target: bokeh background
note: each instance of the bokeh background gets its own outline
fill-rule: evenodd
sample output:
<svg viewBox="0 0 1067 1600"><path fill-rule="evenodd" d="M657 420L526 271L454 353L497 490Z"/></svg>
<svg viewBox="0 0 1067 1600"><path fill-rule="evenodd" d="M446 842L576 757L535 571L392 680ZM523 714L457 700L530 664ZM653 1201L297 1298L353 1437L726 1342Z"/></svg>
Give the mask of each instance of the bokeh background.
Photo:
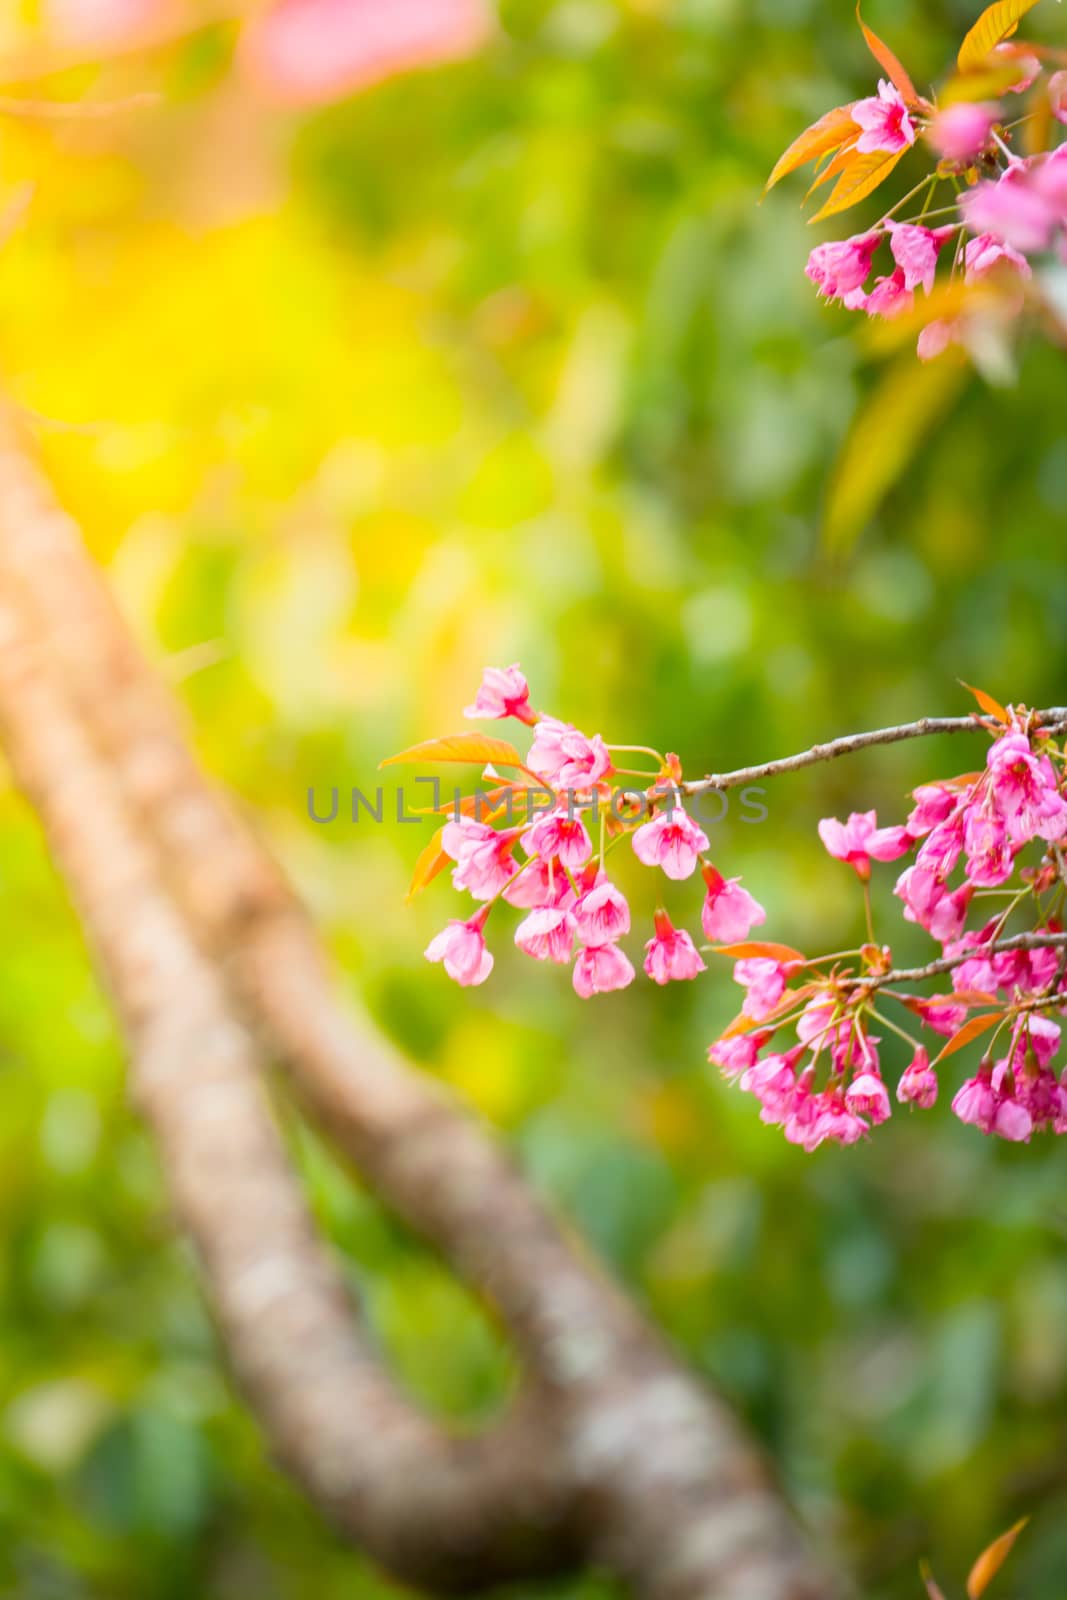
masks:
<svg viewBox="0 0 1067 1600"><path fill-rule="evenodd" d="M10 100L120 102L106 115L30 115L0 106L0 183L12 206L0 261L0 374L10 396L33 417L44 459L151 655L186 706L203 759L253 813L322 923L342 976L396 1041L497 1125L529 1170L765 1441L802 1512L854 1560L865 1597L918 1597L920 1555L958 1592L973 1555L1019 1514L1035 1518L1002 1584L1021 1600L1062 1600L1067 1550L1067 1200L1063 1149L986 1142L947 1112L896 1116L868 1147L803 1156L705 1064L705 1047L736 1006L728 975L586 1003L500 940L492 982L460 992L420 952L455 906L445 879L408 909L402 898L423 835L410 826L310 822L307 790L374 788L384 754L459 726L484 663L523 662L538 703L608 738L676 749L692 773L788 752L840 731L969 707L958 677L1032 705L1067 699L1067 422L1062 354L1034 344L1010 391L972 383L933 427L852 549L828 555L822 533L827 482L856 408L878 378L847 317L820 308L801 272L810 242L793 184L757 206L765 171L803 124L874 80L848 0L502 0L485 44L468 58L296 105L236 64L234 19L140 40L85 31L75 49L27 7L3 7L0 66ZM399 1593L334 1540L273 1467L233 1392L185 1250L172 1234L152 1148L127 1107L117 1034L33 819L9 786L0 797L0 1593L30 1600L389 1598ZM396 1368L429 1406L456 1418L486 1413L511 1382L510 1358L477 1308L378 1208L307 1130L292 1124L293 1154ZM899 747L774 784L766 823L713 828L715 858L769 906L768 935L820 949L851 943L862 925L854 880L817 845L817 818L871 805L897 821L914 782L977 764L960 742ZM971 0L870 0L869 19L928 82L976 13ZM879 931L909 960L926 946L896 918L888 867L875 888ZM515 1599L606 1600L616 1591L593 1577ZM669 906L695 929L698 894L681 885ZM654 887L647 873L626 882L646 920ZM1033 26L1062 41L1063 15L1045 6Z"/></svg>

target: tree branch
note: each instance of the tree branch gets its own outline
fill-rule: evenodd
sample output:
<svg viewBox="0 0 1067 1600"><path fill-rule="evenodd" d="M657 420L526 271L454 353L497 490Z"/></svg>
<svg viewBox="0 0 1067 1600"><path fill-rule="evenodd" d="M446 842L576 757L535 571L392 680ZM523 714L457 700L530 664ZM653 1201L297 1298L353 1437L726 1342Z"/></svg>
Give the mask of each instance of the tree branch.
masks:
<svg viewBox="0 0 1067 1600"><path fill-rule="evenodd" d="M0 579L30 607L49 662L96 745L137 827L152 844L186 922L248 1016L286 1063L294 1087L381 1198L495 1306L526 1362L561 1444L554 1468L568 1492L586 1554L632 1582L644 1600L824 1600L840 1591L806 1554L761 1462L718 1400L681 1367L620 1292L566 1239L493 1140L437 1086L408 1067L335 995L306 919L251 831L205 781L188 753L171 705L139 658L70 521L60 513L13 431L0 427ZM366 1408L352 1407L348 1424L367 1434Z"/></svg>
<svg viewBox="0 0 1067 1600"><path fill-rule="evenodd" d="M834 760L863 749L932 735L979 731L986 726L977 712L967 716L919 719L913 722L836 738L796 754L728 772L681 783L675 787L685 796L695 796L714 790L724 790L797 771L813 765ZM1057 735L1067 731L1067 707L1056 707L1034 713L1043 733Z"/></svg>
<svg viewBox="0 0 1067 1600"><path fill-rule="evenodd" d="M874 991L893 985L919 982L951 972L968 961L998 954L1043 949L1067 949L1067 933L1047 931L1021 934L971 947L964 952L948 957L937 958L924 966L908 969L893 969L883 974L855 977L854 986Z"/></svg>

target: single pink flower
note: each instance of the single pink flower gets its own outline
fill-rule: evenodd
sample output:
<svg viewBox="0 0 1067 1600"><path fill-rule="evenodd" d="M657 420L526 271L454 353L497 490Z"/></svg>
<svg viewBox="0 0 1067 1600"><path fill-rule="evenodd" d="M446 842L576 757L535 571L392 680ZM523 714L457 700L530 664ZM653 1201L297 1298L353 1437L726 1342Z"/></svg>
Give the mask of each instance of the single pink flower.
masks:
<svg viewBox="0 0 1067 1600"><path fill-rule="evenodd" d="M899 223L889 219L886 225L890 232L893 258L902 277L903 288L911 292L920 286L929 294L933 288L939 255L945 243L957 233L955 225L932 229L916 224ZM872 300L877 290L872 293Z"/></svg>
<svg viewBox="0 0 1067 1600"><path fill-rule="evenodd" d="M660 986L670 981L693 979L706 967L688 932L674 928L667 913L660 910L655 917L655 935L646 945L644 968L647 975Z"/></svg>
<svg viewBox="0 0 1067 1600"><path fill-rule="evenodd" d="M942 878L931 870L917 864L905 870L897 881L893 892L905 902L904 918L927 929L935 939L943 943L958 938L965 921L973 890L966 884L956 891L950 891Z"/></svg>
<svg viewBox="0 0 1067 1600"><path fill-rule="evenodd" d="M444 825L441 842L443 851L457 864L452 874L453 886L459 890L466 890L477 900L491 900L509 881L517 870L513 855L515 838L513 833L498 831L489 825L464 817Z"/></svg>
<svg viewBox="0 0 1067 1600"><path fill-rule="evenodd" d="M569 729L560 736L559 747L563 759L556 774L555 782L562 789L587 789L602 779L612 770L610 755L600 735L595 735L590 739L575 729Z"/></svg>
<svg viewBox="0 0 1067 1600"><path fill-rule="evenodd" d="M514 937L517 947L526 954L540 961L550 960L560 964L568 962L572 953L575 935L575 921L571 912L564 907L546 907L532 910L516 929Z"/></svg>
<svg viewBox="0 0 1067 1600"><path fill-rule="evenodd" d="M553 717L543 716L538 720L527 760L527 766L549 785L556 780L561 769L569 758L563 746L564 736L578 731L571 725Z"/></svg>
<svg viewBox="0 0 1067 1600"><path fill-rule="evenodd" d="M965 846L967 858L967 879L977 887L997 887L1006 882L1014 870L1014 852L1006 824L1000 816L989 814L983 807L975 806L968 810L965 826Z"/></svg>
<svg viewBox="0 0 1067 1600"><path fill-rule="evenodd" d="M996 1110L996 1097L987 1073L966 1081L957 1092L952 1102L952 1110L963 1123L978 1127L981 1131L988 1134L992 1131Z"/></svg>
<svg viewBox="0 0 1067 1600"><path fill-rule="evenodd" d="M530 726L537 721L529 703L529 690L527 681L517 663L507 668L486 668L475 701L464 710L464 716L474 719L497 719L514 717Z"/></svg>
<svg viewBox="0 0 1067 1600"><path fill-rule="evenodd" d="M867 298L864 308L869 316L877 316L890 320L911 310L914 304L914 293L907 287L905 273L902 267L897 266L891 275L879 277Z"/></svg>
<svg viewBox="0 0 1067 1600"><path fill-rule="evenodd" d="M922 997L913 1000L914 1008L921 1019L931 1030L945 1037L950 1037L960 1030L967 1018L967 1007L962 1003L954 1001L949 996L935 996L930 998ZM968 985L960 987L972 987Z"/></svg>
<svg viewBox="0 0 1067 1600"><path fill-rule="evenodd" d="M753 1032L715 1041L709 1048L707 1053L709 1062L719 1067L724 1077L732 1081L756 1065L760 1049L772 1036L768 1033Z"/></svg>
<svg viewBox="0 0 1067 1600"><path fill-rule="evenodd" d="M800 1052L794 1050L784 1055L779 1053L769 1056L744 1073L740 1081L740 1089L753 1095L761 1104L761 1121L767 1124L782 1123L795 1112L797 1101L797 1080L794 1064Z"/></svg>
<svg viewBox="0 0 1067 1600"><path fill-rule="evenodd" d="M592 844L586 827L580 816L568 817L565 810L561 809L540 818L521 835L521 844L529 855L538 855L546 859L557 858L561 867L573 873L581 869L592 855Z"/></svg>
<svg viewBox="0 0 1067 1600"><path fill-rule="evenodd" d="M995 181L988 180L980 183L959 198L959 206L969 230L976 235L987 234L1025 254L1049 248L1057 219L1054 208L1032 183L1030 169L1021 162L1015 162Z"/></svg>
<svg viewBox="0 0 1067 1600"><path fill-rule="evenodd" d="M900 92L885 80L880 80L877 96L857 101L851 109L852 119L862 131L856 145L857 152L872 153L880 151L890 154L899 153L915 143L916 131Z"/></svg>
<svg viewBox="0 0 1067 1600"><path fill-rule="evenodd" d="M891 1107L888 1092L880 1076L874 1072L866 1072L855 1077L845 1093L845 1105L848 1111L858 1117L867 1117L875 1127L885 1122L891 1116Z"/></svg>
<svg viewBox="0 0 1067 1600"><path fill-rule="evenodd" d="M574 909L578 937L581 943L595 946L615 942L630 931L630 911L625 897L615 885L605 879L581 896Z"/></svg>
<svg viewBox="0 0 1067 1600"><path fill-rule="evenodd" d="M999 118L999 108L995 103L977 102L957 102L936 114L926 130L926 136L941 158L961 166L968 166L988 147L991 130Z"/></svg>
<svg viewBox="0 0 1067 1600"><path fill-rule="evenodd" d="M912 794L916 803L907 820L907 830L915 838L923 836L939 825L947 821L959 804L959 797L953 790L944 785L936 783L917 787Z"/></svg>
<svg viewBox="0 0 1067 1600"><path fill-rule="evenodd" d="M475 986L485 982L493 968L494 958L486 948L483 930L486 912L483 910L467 922L454 920L432 939L425 952L425 958L432 962L443 962L446 974L462 986Z"/></svg>
<svg viewBox="0 0 1067 1600"><path fill-rule="evenodd" d="M769 958L746 958L736 962L733 971L733 979L748 990L742 1009L744 1014L758 1021L770 1015L777 1006L785 991L787 980L786 970L781 963Z"/></svg>
<svg viewBox="0 0 1067 1600"><path fill-rule="evenodd" d="M991 1131L998 1136L1012 1142L1029 1142L1033 1129L1033 1119L1030 1113L1016 1098L1009 1096L999 1100L996 1106Z"/></svg>
<svg viewBox="0 0 1067 1600"><path fill-rule="evenodd" d="M807 276L816 286L826 300L840 299L848 309L860 309L866 301L863 286L870 272L873 256L882 238L878 230L839 241L830 241L812 249L805 271Z"/></svg>
<svg viewBox="0 0 1067 1600"><path fill-rule="evenodd" d="M633 836L633 849L639 860L648 866L660 866L667 876L675 880L687 879L695 870L699 855L708 849L709 843L706 835L679 805L674 805L671 809L662 811L649 822L638 828Z"/></svg>
<svg viewBox="0 0 1067 1600"><path fill-rule="evenodd" d="M1021 277L1028 278L1032 276L1032 269L1029 262L1019 251L995 237L990 233L984 233L967 242L964 253L965 278L968 283L978 282L992 272L1014 270Z"/></svg>
<svg viewBox="0 0 1067 1600"><path fill-rule="evenodd" d="M898 1083L897 1100L905 1104L914 1104L926 1110L936 1103L938 1093L938 1081L935 1073L929 1062L928 1052L920 1045Z"/></svg>
<svg viewBox="0 0 1067 1600"><path fill-rule="evenodd" d="M801 1142L804 1149L811 1153L827 1140L846 1146L856 1142L868 1132L867 1123L850 1111L839 1094L825 1091L811 1097L812 1105L801 1138L792 1142ZM790 1124L786 1125L786 1137L790 1138Z"/></svg>
<svg viewBox="0 0 1067 1600"><path fill-rule="evenodd" d="M1036 837L1055 842L1067 834L1067 802L1059 791L1056 774L1047 756L1036 756L1024 734L1010 733L997 740L987 752L987 765L991 774L991 791L998 810L1006 822L1008 833L1013 843L1021 846Z"/></svg>
<svg viewBox="0 0 1067 1600"><path fill-rule="evenodd" d="M472 54L487 38L491 27L484 0L353 0L280 0L247 23L241 38L240 60L257 82L276 98L292 103L311 104L330 101L366 89L393 76Z"/></svg>
<svg viewBox="0 0 1067 1600"><path fill-rule="evenodd" d="M580 997L586 999L593 995L623 989L632 982L635 975L633 966L617 945L612 943L601 946L589 946L582 949L579 953L573 969L573 987Z"/></svg>
<svg viewBox="0 0 1067 1600"><path fill-rule="evenodd" d="M525 864L503 891L503 899L520 910L572 904L576 898L566 874L558 864L552 860L539 857Z"/></svg>
<svg viewBox="0 0 1067 1600"><path fill-rule="evenodd" d="M866 881L870 875L871 859L888 862L897 859L909 850L913 842L906 829L902 827L877 828L876 812L872 810L866 813L852 813L845 825L835 818L823 818L818 825L819 835L829 854L853 866L861 880Z"/></svg>
<svg viewBox="0 0 1067 1600"><path fill-rule="evenodd" d="M712 864L706 863L702 870L707 890L701 913L702 928L707 939L714 943L731 943L746 939L752 928L766 922L766 911L750 893L741 887L739 878L726 881Z"/></svg>

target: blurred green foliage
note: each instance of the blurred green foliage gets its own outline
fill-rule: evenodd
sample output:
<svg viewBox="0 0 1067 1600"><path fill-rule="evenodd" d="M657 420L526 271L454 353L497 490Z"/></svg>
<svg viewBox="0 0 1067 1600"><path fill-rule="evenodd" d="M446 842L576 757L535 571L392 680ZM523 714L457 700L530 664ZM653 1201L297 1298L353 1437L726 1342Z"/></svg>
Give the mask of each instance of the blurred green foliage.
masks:
<svg viewBox="0 0 1067 1600"><path fill-rule="evenodd" d="M676 749L693 772L784 753L849 729L969 706L957 677L1029 704L1062 702L1067 633L1067 440L1061 355L1035 345L1014 391L966 390L846 562L822 554L819 527L827 477L858 400L873 381L842 316L820 309L801 272L811 236L787 187L756 206L765 171L801 125L873 79L847 0L502 0L500 37L480 58L296 119L253 101L231 77L227 29L60 79L56 93L161 91L159 104L91 122L11 121L0 148L2 180L37 184L28 218L1 256L0 357L10 392L39 419L44 456L152 655L183 697L204 759L248 804L326 929L342 975L395 1039L513 1139L526 1166L766 1441L804 1514L854 1558L865 1596L910 1600L924 1553L946 1585L1017 1514L1035 1513L1010 1573L1020 1597L1061 1600L1067 1551L1067 1209L1062 1148L985 1142L948 1114L898 1115L868 1148L797 1153L704 1064L704 1047L736 1006L728 976L586 1004L498 938L497 973L483 990L457 992L420 952L454 906L444 880L408 910L402 896L422 835L410 827L308 821L307 789L373 789L383 754L456 727L485 662L523 661L539 704L609 738ZM1 797L0 1060L4 1089L0 1280L0 1593L24 1600L380 1596L395 1593L335 1542L274 1469L232 1389L185 1250L172 1239L153 1152L125 1105L120 1048L72 919L24 805ZM510 1359L477 1309L376 1207L307 1130L292 1127L293 1150L360 1297L405 1381L434 1408L459 1418L481 1415L509 1385ZM855 882L817 846L817 817L872 806L896 821L911 784L973 763L959 743L901 747L776 783L761 827L728 819L713 831L716 858L768 903L770 937L837 949L861 927ZM975 15L969 0L870 2L870 18L925 82ZM875 888L880 931L908 958L924 947L897 919L888 867ZM698 897L681 885L669 905L693 927ZM552 1591L573 1600L609 1594L593 1579Z"/></svg>

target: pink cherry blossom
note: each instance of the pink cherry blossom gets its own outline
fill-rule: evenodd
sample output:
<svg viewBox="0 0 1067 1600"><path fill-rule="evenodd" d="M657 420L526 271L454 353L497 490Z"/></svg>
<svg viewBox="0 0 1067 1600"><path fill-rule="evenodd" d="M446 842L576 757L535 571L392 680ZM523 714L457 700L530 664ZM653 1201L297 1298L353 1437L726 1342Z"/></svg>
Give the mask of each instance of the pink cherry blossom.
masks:
<svg viewBox="0 0 1067 1600"><path fill-rule="evenodd" d="M991 745L986 761L991 775L991 791L998 809L1005 820L1010 838L1017 844L1025 844L1037 836L1049 841L1059 840L1067 831L1067 804L1059 790L1055 772L1047 756L1035 756L1026 735L1012 732Z"/></svg>
<svg viewBox="0 0 1067 1600"><path fill-rule="evenodd" d="M240 61L262 87L276 98L292 103L319 103L357 92L396 75L472 54L489 35L489 16L481 0L355 0L281 0L248 23L241 37Z"/></svg>
<svg viewBox="0 0 1067 1600"><path fill-rule="evenodd" d="M911 310L914 304L914 293L907 288L903 269L897 266L891 275L879 277L867 298L864 309L869 316L879 316L886 320L890 320Z"/></svg>
<svg viewBox="0 0 1067 1600"><path fill-rule="evenodd" d="M644 968L647 975L660 986L670 981L693 979L706 967L688 932L674 928L668 915L661 911L655 916L655 935L646 945Z"/></svg>
<svg viewBox="0 0 1067 1600"><path fill-rule="evenodd" d="M1060 123L1067 123L1067 71L1061 70L1052 74L1048 80L1047 89L1049 104L1053 115Z"/></svg>
<svg viewBox="0 0 1067 1600"><path fill-rule="evenodd" d="M974 806L969 810L965 825L965 846L967 857L967 875L970 882L978 887L996 887L1007 881L1014 869L1014 853L1006 824L1001 817Z"/></svg>
<svg viewBox="0 0 1067 1600"><path fill-rule="evenodd" d="M619 889L606 879L583 894L575 906L574 911L578 937L584 945L602 945L616 941L630 932L630 913L628 903Z"/></svg>
<svg viewBox="0 0 1067 1600"><path fill-rule="evenodd" d="M960 803L959 796L948 786L941 784L930 784L917 787L912 794L916 803L908 817L906 825L909 833L916 838L923 836L940 824L946 822Z"/></svg>
<svg viewBox="0 0 1067 1600"><path fill-rule="evenodd" d="M552 860L539 857L526 863L503 891L503 899L515 908L528 909L574 903L575 895L566 874L558 864Z"/></svg>
<svg viewBox="0 0 1067 1600"><path fill-rule="evenodd" d="M1030 264L1020 252L987 232L969 241L964 250L965 277L967 282L972 283L980 281L994 271L1003 272L1013 270L1025 279L1033 275Z"/></svg>
<svg viewBox="0 0 1067 1600"><path fill-rule="evenodd" d="M1057 220L1056 212L1048 200L1033 185L1029 168L1021 162L1015 162L998 179L981 182L960 198L960 208L969 229L977 235L989 233L998 241L1024 253L1048 249Z"/></svg>
<svg viewBox="0 0 1067 1600"><path fill-rule="evenodd" d="M564 735L578 732L572 725L553 717L543 716L538 720L526 762L527 766L548 784L557 780L560 770L569 758L563 746Z"/></svg>
<svg viewBox="0 0 1067 1600"><path fill-rule="evenodd" d="M785 992L787 977L785 969L781 963L769 958L754 957L740 960L735 963L733 971L734 980L746 988L747 992L742 1009L744 1014L758 1021L764 1019L773 1012Z"/></svg>
<svg viewBox="0 0 1067 1600"><path fill-rule="evenodd" d="M854 1078L845 1093L845 1105L848 1111L858 1117L867 1117L873 1125L881 1125L891 1116L890 1100L885 1084L876 1072L865 1072Z"/></svg>
<svg viewBox="0 0 1067 1600"><path fill-rule="evenodd" d="M1016 1097L1008 1096L998 1100L995 1111L991 1131L998 1136L1013 1142L1029 1142L1033 1129L1033 1119L1029 1111Z"/></svg>
<svg viewBox="0 0 1067 1600"><path fill-rule="evenodd" d="M484 910L468 921L454 920L432 939L425 952L426 959L432 962L443 962L446 974L462 986L475 986L485 982L493 968L494 958L486 948L483 931L485 916Z"/></svg>
<svg viewBox="0 0 1067 1600"><path fill-rule="evenodd" d="M895 885L894 892L905 904L904 918L922 926L942 943L957 938L963 927L973 890L966 884L956 891L950 891L942 877L928 868L917 863L903 872Z"/></svg>
<svg viewBox="0 0 1067 1600"><path fill-rule="evenodd" d="M442 850L457 864L452 874L453 886L459 890L466 890L477 900L491 900L509 881L517 870L513 855L515 832L503 832L467 817L446 824L442 834Z"/></svg>
<svg viewBox="0 0 1067 1600"><path fill-rule="evenodd" d="M991 64L996 65L1001 62L1014 64L1018 71L1018 76L1007 88L1007 92L1018 94L1025 93L1032 85L1041 72L1041 63L1038 57L1015 43L1004 42L995 46L990 57Z"/></svg>
<svg viewBox="0 0 1067 1600"><path fill-rule="evenodd" d="M559 747L563 759L554 778L559 787L567 789L587 789L611 772L611 759L603 740L598 734L589 739L577 730L569 729L560 736Z"/></svg>
<svg viewBox="0 0 1067 1600"><path fill-rule="evenodd" d="M528 854L558 859L561 867L572 872L580 870L592 855L592 844L586 827L580 816L569 817L564 809L560 809L540 818L521 835L521 844Z"/></svg>
<svg viewBox="0 0 1067 1600"><path fill-rule="evenodd" d="M935 115L926 131L926 136L941 158L961 166L969 166L987 147L991 131L999 116L999 107L994 103L961 101L949 106Z"/></svg>
<svg viewBox="0 0 1067 1600"><path fill-rule="evenodd" d="M954 225L933 229L921 225L896 222L890 219L886 225L890 233L892 254L902 278L903 288L911 292L920 286L929 294L933 288L939 255L945 243L959 231Z"/></svg>
<svg viewBox="0 0 1067 1600"><path fill-rule="evenodd" d="M556 963L564 964L569 961L573 948L575 933L575 918L566 907L547 907L532 910L516 929L514 937L517 947L526 954L540 961L550 960Z"/></svg>
<svg viewBox="0 0 1067 1600"><path fill-rule="evenodd" d="M919 1046L899 1082L897 1090L897 1100L904 1104L913 1104L927 1110L934 1105L938 1096L938 1082L936 1074L930 1064L928 1053L924 1047Z"/></svg>
<svg viewBox="0 0 1067 1600"><path fill-rule="evenodd" d="M727 880L708 862L702 870L707 890L701 913L702 928L707 939L714 943L730 943L745 940L754 926L762 925L766 920L766 911L750 893L741 887L739 878Z"/></svg>
<svg viewBox="0 0 1067 1600"><path fill-rule="evenodd" d="M464 710L464 716L474 719L497 719L513 717L527 724L534 724L536 717L529 704L529 690L527 681L517 663L507 668L486 668L475 701Z"/></svg>
<svg viewBox="0 0 1067 1600"><path fill-rule="evenodd" d="M873 256L883 235L876 230L841 241L832 241L819 245L811 251L805 271L807 276L817 287L826 300L840 299L848 309L860 309L866 301L863 286L870 272Z"/></svg>
<svg viewBox="0 0 1067 1600"><path fill-rule="evenodd" d="M869 879L871 859L886 862L897 859L911 847L912 841L906 829L902 827L877 828L876 811L852 813L844 825L836 818L823 818L818 825L819 835L829 854L853 866L861 880Z"/></svg>
<svg viewBox="0 0 1067 1600"><path fill-rule="evenodd" d="M615 943L599 946L587 946L579 952L573 971L573 985L576 993L585 1000L595 995L625 988L633 981L635 974L632 964Z"/></svg>
<svg viewBox="0 0 1067 1600"><path fill-rule="evenodd" d="M991 1133L996 1113L996 1099L988 1072L965 1081L952 1100L952 1110L962 1122L978 1127L984 1133Z"/></svg>
<svg viewBox="0 0 1067 1600"><path fill-rule="evenodd" d="M649 822L639 827L633 835L633 849L639 860L648 866L659 866L670 879L682 880L691 876L696 867L699 855L708 849L708 838L680 806L674 805L671 809L662 811Z"/></svg>
<svg viewBox="0 0 1067 1600"><path fill-rule="evenodd" d="M862 131L856 145L857 152L872 153L880 151L890 154L899 153L915 143L916 131L900 92L885 80L880 80L877 96L857 101L851 109L852 119Z"/></svg>
<svg viewBox="0 0 1067 1600"><path fill-rule="evenodd" d="M719 1066L724 1077L731 1081L753 1068L758 1060L759 1051L772 1035L753 1032L739 1035L727 1040L717 1040L707 1049L709 1063Z"/></svg>

